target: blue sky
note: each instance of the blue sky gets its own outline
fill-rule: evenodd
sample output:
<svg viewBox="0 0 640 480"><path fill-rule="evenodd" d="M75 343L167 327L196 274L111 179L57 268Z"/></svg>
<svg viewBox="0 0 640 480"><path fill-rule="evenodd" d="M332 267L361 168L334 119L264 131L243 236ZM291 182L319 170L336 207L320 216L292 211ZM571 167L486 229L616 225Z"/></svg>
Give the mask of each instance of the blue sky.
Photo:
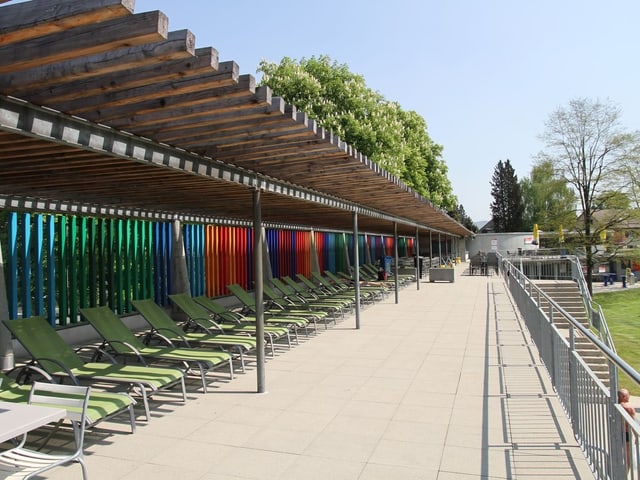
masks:
<svg viewBox="0 0 640 480"><path fill-rule="evenodd" d="M631 130L640 129L639 58L640 38L640 1L628 0L606 2L590 0L537 0L528 2L509 0L398 0L394 2L375 0L327 0L320 2L285 0L260 1L166 0L136 0L135 12L161 10L168 15L170 30L187 28L195 34L197 47L211 46L219 50L220 60L235 60L243 73L254 74L261 59L277 62L285 55L297 59L325 54L364 77L368 86L391 100L399 102L404 110L414 110L426 119L431 138L442 146L454 192L470 217L476 221L490 218L490 178L498 161L510 159L519 179L530 174L533 156L544 147L538 139L551 112L575 97L609 100L623 109L622 125Z"/></svg>

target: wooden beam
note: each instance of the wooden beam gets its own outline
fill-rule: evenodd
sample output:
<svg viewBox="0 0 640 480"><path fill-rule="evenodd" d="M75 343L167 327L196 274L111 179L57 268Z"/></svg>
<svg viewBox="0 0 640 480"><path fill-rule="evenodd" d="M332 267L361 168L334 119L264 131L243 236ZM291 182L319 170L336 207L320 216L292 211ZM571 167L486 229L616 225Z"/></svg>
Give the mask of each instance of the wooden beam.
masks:
<svg viewBox="0 0 640 480"><path fill-rule="evenodd" d="M82 26L90 25L133 14L135 0L70 0L63 2L53 2L49 0L31 0L31 1L3 7L0 17L0 44L5 45L24 41L57 32L62 32Z"/></svg>
<svg viewBox="0 0 640 480"><path fill-rule="evenodd" d="M153 126L153 130L161 130L164 126L171 125L177 120L188 120L211 114L214 110L230 112L245 108L253 99L253 95L251 91L245 91L238 91L235 96L228 95L220 98L209 99L193 105L181 106L169 109L158 109L141 114L129 112L129 115L111 119L108 123L114 127L130 131L138 132L138 126L145 127Z"/></svg>
<svg viewBox="0 0 640 480"><path fill-rule="evenodd" d="M78 114L98 108L103 109L138 103L148 99L157 99L169 92L173 95L195 91L200 83L205 83L207 79L211 79L211 85L226 80L237 79L239 71L228 69L225 61L218 72L217 51L209 49L205 55L193 56L170 62L164 62L139 68L133 68L116 76L108 75L92 79L88 82L71 82L65 86L65 95L61 98L58 91L53 92L47 104L54 108ZM37 103L31 94L29 99ZM84 92L82 96L77 95L78 91ZM74 83L76 94L72 93Z"/></svg>
<svg viewBox="0 0 640 480"><path fill-rule="evenodd" d="M207 54L211 60L211 64L217 67L218 55L214 48L195 50L195 37L188 29L168 33L167 40L124 48L92 55L80 57L61 62L39 66L33 68L5 74L0 76L0 90L7 94L18 97L28 96L35 102L39 103L38 99L57 100L75 98L80 91L89 94L96 90L108 88L113 84L119 84L134 71L138 72L141 78L145 75L141 72L156 70L159 62L164 62L168 65L182 63L180 68L189 69L195 54L204 61ZM148 73L142 81L151 82L150 77Z"/></svg>
<svg viewBox="0 0 640 480"><path fill-rule="evenodd" d="M41 65L53 63L88 55L107 52L111 50L160 41L167 38L168 32L168 19L162 12L154 11L115 19L96 24L82 26L75 28L70 32L58 32L27 40L23 42L0 46L0 74L31 68Z"/></svg>

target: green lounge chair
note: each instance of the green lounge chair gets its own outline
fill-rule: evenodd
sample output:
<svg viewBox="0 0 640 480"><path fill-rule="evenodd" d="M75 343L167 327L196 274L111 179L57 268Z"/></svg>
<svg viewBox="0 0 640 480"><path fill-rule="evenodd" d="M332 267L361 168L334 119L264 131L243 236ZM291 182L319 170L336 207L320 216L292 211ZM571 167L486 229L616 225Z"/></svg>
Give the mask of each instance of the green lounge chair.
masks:
<svg viewBox="0 0 640 480"><path fill-rule="evenodd" d="M366 283L360 283L360 293L364 300L370 301L372 303L383 298L386 290L387 290L385 286L376 284L377 285L369 285ZM329 289L332 288L339 288L354 289L354 287L345 285L341 280L334 277L337 280L329 279L318 272L312 272L312 276L324 287Z"/></svg>
<svg viewBox="0 0 640 480"><path fill-rule="evenodd" d="M81 316L88 321L111 348L116 355L137 358L143 365L147 365L147 360L152 360L161 363L177 364L183 366L186 375L196 368L201 380L203 391L207 392L206 373L222 366L228 366L230 379L233 379L233 365L231 355L225 352L218 352L200 349L191 349L185 348L148 346L130 330L118 316L106 306L101 307L81 308L79 310Z"/></svg>
<svg viewBox="0 0 640 480"><path fill-rule="evenodd" d="M355 305L355 297L353 293L343 292L329 292L314 284L303 276L308 283L301 282L297 282L289 276L285 276L281 278L286 284L299 295L303 297L311 297L339 302L345 306L345 308L351 311Z"/></svg>
<svg viewBox="0 0 640 480"><path fill-rule="evenodd" d="M265 307L264 315L267 322L267 316L270 322L279 322L290 325L296 334L298 329L302 328L306 330L309 322L317 320L320 317L307 309L286 309L282 306L272 301L267 301ZM240 313L254 315L256 310L255 297L238 284L231 284L226 286L232 294L244 305L243 311ZM264 292L267 297L268 286L264 284Z"/></svg>
<svg viewBox="0 0 640 480"><path fill-rule="evenodd" d="M326 330L327 321L331 319L335 322L337 314L341 312L341 309L334 305L315 303L311 304L296 297L288 297L275 288L265 284L263 288L264 294L269 300L270 305L274 306L274 311L278 308L285 312L290 312L297 315L301 315L312 321L317 331L317 321L324 321Z"/></svg>
<svg viewBox="0 0 640 480"><path fill-rule="evenodd" d="M115 363L99 362L87 362L62 339L54 329L43 317L36 316L14 320L4 320L3 323L22 345L32 358L32 362L36 364L51 376L60 379L68 379L77 385L81 383L103 383L125 385L142 397L146 420L150 418L148 398L157 392L168 390L180 385L183 401L186 401L186 392L183 372L179 369L159 367L155 368L132 365L119 365Z"/></svg>
<svg viewBox="0 0 640 480"><path fill-rule="evenodd" d="M129 413L131 433L135 433L136 427L134 408L135 400L130 396L124 393L102 392L92 390L90 395L85 417L85 426L89 428L126 412ZM21 385L9 376L0 372L0 401L14 402L19 403L28 403L31 385ZM52 380L54 380L43 371L38 372L46 378Z"/></svg>
<svg viewBox="0 0 640 480"><path fill-rule="evenodd" d="M183 293L169 295L170 300L195 324L201 329L207 332L215 331L221 329L226 332L251 335L255 337L256 330L255 321L245 321L244 317L239 318L239 314L230 311L204 296L195 298ZM272 357L275 353L275 342L279 339L284 338L287 342L289 348L291 347L289 328L281 326L274 326L264 325L264 338L269 344ZM217 317L215 320L210 317L213 315Z"/></svg>
<svg viewBox="0 0 640 480"><path fill-rule="evenodd" d="M271 303L276 305L276 307L294 311L297 309L302 312L316 315L318 320L323 319L330 315L333 316L340 312L340 307L335 304L327 302L313 301L306 299L302 299L295 295L288 295L276 285L280 281L277 279L272 279L270 284L264 284L264 293ZM280 286L286 289L288 288L280 282Z"/></svg>
<svg viewBox="0 0 640 480"><path fill-rule="evenodd" d="M152 328L154 333L161 335L172 343L191 348L191 344L198 346L208 346L225 350L228 349L232 352L236 352L240 362L242 371L244 371L244 354L256 349L256 340L246 335L230 335L223 333L213 333L191 332L183 330L169 315L163 308L150 299L145 299L141 300L133 300L132 304Z"/></svg>
<svg viewBox="0 0 640 480"><path fill-rule="evenodd" d="M344 285L327 285L324 283L315 284L312 280L301 274L297 274L296 276L300 282L301 282L310 289L320 289L327 294L336 295L347 296L354 299L355 303L355 290L353 287ZM371 293L366 291L360 291L361 302L373 302Z"/></svg>
<svg viewBox="0 0 640 480"><path fill-rule="evenodd" d="M286 283L284 279L272 278L271 283L287 298L295 298L303 302L317 305L321 308L328 308L329 311L339 311L350 310L350 309L354 302L350 299L326 296L322 297L317 295L294 282L296 288Z"/></svg>

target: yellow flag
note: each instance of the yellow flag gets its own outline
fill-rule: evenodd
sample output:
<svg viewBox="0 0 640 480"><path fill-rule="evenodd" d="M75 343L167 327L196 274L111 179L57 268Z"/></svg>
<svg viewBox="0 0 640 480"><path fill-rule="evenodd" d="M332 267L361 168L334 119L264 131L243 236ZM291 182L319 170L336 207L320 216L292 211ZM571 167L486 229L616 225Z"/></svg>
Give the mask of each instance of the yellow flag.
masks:
<svg viewBox="0 0 640 480"><path fill-rule="evenodd" d="M564 243L565 240L564 235L563 227L561 224L559 227L559 235L558 240L559 238L559 243Z"/></svg>
<svg viewBox="0 0 640 480"><path fill-rule="evenodd" d="M533 242L536 246L539 242L539 232L538 225L536 224L534 224L533 231Z"/></svg>

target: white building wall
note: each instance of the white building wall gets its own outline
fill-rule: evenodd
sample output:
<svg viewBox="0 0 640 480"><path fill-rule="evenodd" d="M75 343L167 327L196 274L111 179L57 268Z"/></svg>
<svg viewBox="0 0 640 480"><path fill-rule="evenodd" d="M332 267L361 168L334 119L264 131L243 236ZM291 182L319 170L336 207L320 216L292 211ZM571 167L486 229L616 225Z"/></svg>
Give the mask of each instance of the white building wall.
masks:
<svg viewBox="0 0 640 480"><path fill-rule="evenodd" d="M499 252L503 254L516 254L528 250L533 250L538 249L538 245L533 244L533 234L530 232L512 232L510 233L488 233L476 234L466 239L466 249L470 256L477 254L480 251L485 252Z"/></svg>

